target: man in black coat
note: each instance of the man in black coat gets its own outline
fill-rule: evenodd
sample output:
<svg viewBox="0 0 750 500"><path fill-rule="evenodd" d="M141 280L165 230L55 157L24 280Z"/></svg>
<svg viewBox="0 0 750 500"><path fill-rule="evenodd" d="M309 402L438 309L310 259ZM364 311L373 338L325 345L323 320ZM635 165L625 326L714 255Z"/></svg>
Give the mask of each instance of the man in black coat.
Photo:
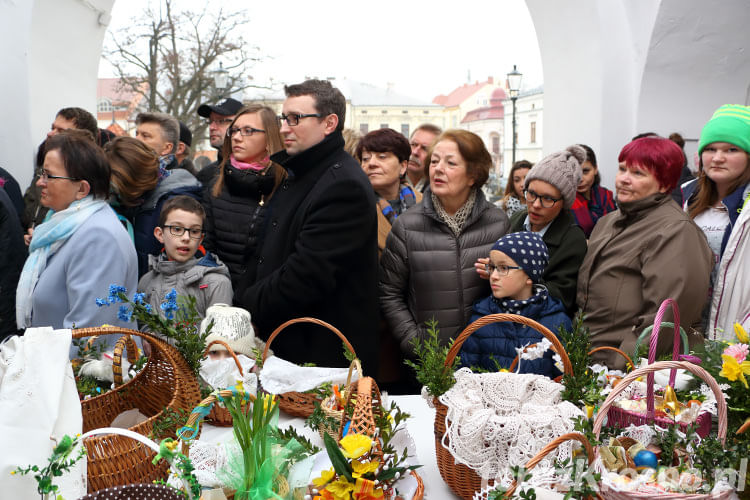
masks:
<svg viewBox="0 0 750 500"><path fill-rule="evenodd" d="M257 270L255 283L240 283L235 292L235 302L249 310L261 336L265 339L279 325L292 318L309 316L323 320L338 328L352 343L366 373L377 373L378 334L377 261L377 224L374 195L369 180L355 160L345 151L342 133L346 107L344 95L327 81L309 80L299 84L285 87L287 98L282 107L281 126L285 149L270 158L288 171L289 177L279 188L269 204L262 244L257 255ZM311 324L296 324L284 330L273 342L272 348L278 356L296 363L313 362L320 366L344 366L348 364L342 354L342 342L331 333Z"/></svg>

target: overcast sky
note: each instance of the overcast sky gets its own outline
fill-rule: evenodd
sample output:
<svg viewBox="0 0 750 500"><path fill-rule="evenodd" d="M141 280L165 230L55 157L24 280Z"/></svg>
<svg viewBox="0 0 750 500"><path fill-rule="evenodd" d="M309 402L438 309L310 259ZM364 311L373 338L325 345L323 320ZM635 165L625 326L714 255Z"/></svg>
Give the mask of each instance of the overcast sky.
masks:
<svg viewBox="0 0 750 500"><path fill-rule="evenodd" d="M446 94L467 81L484 80L489 76L503 78L515 63L524 75L522 87L527 89L543 82L539 52L533 25L524 0L382 0L378 2L355 0L326 0L319 2L296 0L279 1L255 0L250 2L213 0L216 5L223 5L225 9L246 8L250 23L244 36L247 41L260 47L260 56L265 58L251 69L255 83L267 84L272 77L274 82L294 83L308 76L346 78L385 87L390 81L397 92L430 101L437 94ZM142 11L148 0L115 0L109 31L128 25L134 15ZM108 63L101 61L99 77L114 77ZM178 6L199 6L203 3L192 0L178 0Z"/></svg>

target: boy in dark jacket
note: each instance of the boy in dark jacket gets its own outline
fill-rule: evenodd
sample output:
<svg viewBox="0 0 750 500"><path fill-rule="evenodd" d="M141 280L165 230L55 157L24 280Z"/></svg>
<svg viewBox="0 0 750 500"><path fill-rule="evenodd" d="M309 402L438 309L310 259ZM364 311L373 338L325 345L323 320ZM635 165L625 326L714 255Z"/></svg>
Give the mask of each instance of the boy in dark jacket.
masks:
<svg viewBox="0 0 750 500"><path fill-rule="evenodd" d="M533 232L519 232L505 235L496 242L491 249L487 269L493 294L474 303L472 321L489 314L504 313L521 315L534 320L556 333L561 324L568 330L572 327L570 318L566 314L564 305L560 300L550 295L545 287L539 283L549 260L548 250L541 236ZM517 349L543 340L543 335L534 329L518 323L500 322L485 326L474 333L464 342L460 355L462 366L475 366L494 371L500 368L508 368L517 354ZM541 359L520 361L520 373L536 373L553 378L560 373L554 365L552 351L548 350Z"/></svg>

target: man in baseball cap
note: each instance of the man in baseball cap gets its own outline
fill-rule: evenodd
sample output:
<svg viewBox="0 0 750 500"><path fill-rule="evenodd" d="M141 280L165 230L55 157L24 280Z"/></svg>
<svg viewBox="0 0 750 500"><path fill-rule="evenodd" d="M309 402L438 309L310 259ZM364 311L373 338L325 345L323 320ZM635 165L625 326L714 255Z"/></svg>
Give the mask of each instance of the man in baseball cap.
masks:
<svg viewBox="0 0 750 500"><path fill-rule="evenodd" d="M204 186L208 185L218 172L218 166L222 162L221 154L221 150L226 132L229 125L243 106L241 102L232 98L226 98L217 105L203 104L198 108L197 113L201 116L208 119L209 129L209 138L211 146L218 150L217 160L203 168L197 175L198 180L202 182Z"/></svg>

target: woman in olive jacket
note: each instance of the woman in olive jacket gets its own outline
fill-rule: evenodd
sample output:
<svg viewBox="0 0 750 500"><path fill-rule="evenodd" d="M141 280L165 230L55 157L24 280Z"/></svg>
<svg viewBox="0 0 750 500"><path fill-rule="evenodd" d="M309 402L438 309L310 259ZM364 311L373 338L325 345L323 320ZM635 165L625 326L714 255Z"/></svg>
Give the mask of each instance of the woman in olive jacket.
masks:
<svg viewBox="0 0 750 500"><path fill-rule="evenodd" d="M425 170L431 182L420 203L396 219L381 257L380 296L381 311L403 352L409 356L413 355L413 338L424 338L426 330L425 322L434 318L438 323L441 343L445 344L470 322L472 302L489 294L489 284L474 272L473 264L480 257L486 257L495 241L509 231L510 223L504 212L487 201L480 188L488 178L491 158L479 137L469 131L449 130L438 137L429 156L430 161Z"/></svg>

